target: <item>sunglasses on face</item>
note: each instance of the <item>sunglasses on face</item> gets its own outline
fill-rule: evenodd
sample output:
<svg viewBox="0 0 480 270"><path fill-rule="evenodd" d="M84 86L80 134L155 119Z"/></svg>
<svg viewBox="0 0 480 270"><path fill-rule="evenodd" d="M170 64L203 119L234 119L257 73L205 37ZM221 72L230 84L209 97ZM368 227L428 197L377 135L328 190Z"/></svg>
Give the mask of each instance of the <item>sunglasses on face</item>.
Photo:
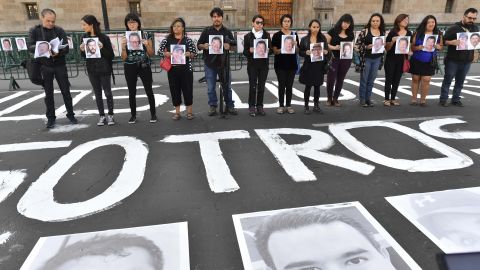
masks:
<svg viewBox="0 0 480 270"><path fill-rule="evenodd" d="M263 25L265 23L262 21L255 21L255 24L259 25Z"/></svg>

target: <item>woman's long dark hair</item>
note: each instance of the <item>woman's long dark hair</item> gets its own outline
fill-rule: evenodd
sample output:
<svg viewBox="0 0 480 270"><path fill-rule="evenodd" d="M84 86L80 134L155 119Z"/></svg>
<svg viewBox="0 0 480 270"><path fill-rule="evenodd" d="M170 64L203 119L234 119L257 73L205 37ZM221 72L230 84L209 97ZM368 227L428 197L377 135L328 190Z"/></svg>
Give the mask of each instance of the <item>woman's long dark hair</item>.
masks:
<svg viewBox="0 0 480 270"><path fill-rule="evenodd" d="M100 21L99 23L95 16L91 15L84 15L81 20L85 22L86 24L94 26L93 27L94 33L96 36L100 35L101 31L100 26ZM89 34L91 34L90 32Z"/></svg>
<svg viewBox="0 0 480 270"><path fill-rule="evenodd" d="M340 33L342 30L342 23L345 22L350 24L348 30L347 28L346 33L349 38L353 38L354 36L354 20L351 14L343 14L336 23L333 28L336 34L340 34Z"/></svg>
<svg viewBox="0 0 480 270"><path fill-rule="evenodd" d="M399 14L396 18L394 22L393 30L398 33L400 30L400 22L401 22L407 18L410 17L406 14ZM406 30L408 31L408 24Z"/></svg>
<svg viewBox="0 0 480 270"><path fill-rule="evenodd" d="M439 34L440 30L439 32L437 21L436 18L432 15L427 15L418 26L416 30L416 33L419 34L425 34L426 29L426 25L427 25L429 19L433 19L435 22L435 26L433 30L433 34Z"/></svg>
<svg viewBox="0 0 480 270"><path fill-rule="evenodd" d="M168 38L174 39L175 37L175 35L173 31L173 27L175 23L179 22L181 23L183 28L183 32L182 35L185 36L186 36L186 32L185 31L186 25L185 21L181 18L179 17L174 19L170 26Z"/></svg>
<svg viewBox="0 0 480 270"><path fill-rule="evenodd" d="M379 13L375 13L373 14L372 14L365 28L370 29L371 25L371 21L373 17L379 17L380 19L380 24L379 28L381 33L384 34L385 32L385 22L383 16Z"/></svg>

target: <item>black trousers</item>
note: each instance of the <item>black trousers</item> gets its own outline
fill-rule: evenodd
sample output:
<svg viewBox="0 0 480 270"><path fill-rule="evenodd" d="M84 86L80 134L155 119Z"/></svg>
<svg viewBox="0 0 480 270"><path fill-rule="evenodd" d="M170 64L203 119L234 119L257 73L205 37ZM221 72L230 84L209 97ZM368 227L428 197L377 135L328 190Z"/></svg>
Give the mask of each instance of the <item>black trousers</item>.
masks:
<svg viewBox="0 0 480 270"><path fill-rule="evenodd" d="M51 66L47 66L43 65L41 68L41 73L44 80L43 87L44 87L45 97L44 99L46 107L46 117L49 119L55 119L56 117L55 113L54 94L54 89L53 80L56 79L63 97L64 102L67 112L67 117L75 116L74 115L72 102L72 98L70 92L70 84L68 78L68 74L66 65Z"/></svg>
<svg viewBox="0 0 480 270"><path fill-rule="evenodd" d="M307 85L305 86L304 95L304 103L305 108L307 108L309 107L309 103L310 93L312 87L311 85ZM319 103L320 91L320 86L313 86L314 88L314 104L318 104Z"/></svg>
<svg viewBox="0 0 480 270"><path fill-rule="evenodd" d="M279 86L278 84L278 93L279 103L280 107L284 107L284 103L285 99L284 95L286 95L286 106L289 107L291 106L292 93L293 83L295 78L296 70L287 70L275 69L276 74Z"/></svg>
<svg viewBox="0 0 480 270"><path fill-rule="evenodd" d="M185 106L189 106L193 104L193 72L189 69L188 65L180 65L176 66L172 66L172 69L168 73L168 78L172 100L173 106L177 107L182 104L182 95L183 93L184 102Z"/></svg>
<svg viewBox="0 0 480 270"><path fill-rule="evenodd" d="M144 87L145 92L147 96L150 107L150 112L152 116L156 115L155 99L152 88L152 72L150 66L143 68L139 65L135 64L125 64L124 67L125 78L129 92L129 103L132 116L136 116L136 96L137 88L136 86L137 82L137 78L140 77Z"/></svg>
<svg viewBox="0 0 480 270"><path fill-rule="evenodd" d="M384 89L385 95L385 100L395 100L395 99L400 82L403 72L403 61L397 61L387 58L384 65L385 69L385 85Z"/></svg>
<svg viewBox="0 0 480 270"><path fill-rule="evenodd" d="M96 102L100 117L105 115L104 110L104 106L102 94L102 87L105 94L107 100L108 114L113 115L114 114L113 110L114 108L113 97L111 87L111 78L110 74L102 74L88 73L88 76L93 88L96 100Z"/></svg>
<svg viewBox="0 0 480 270"><path fill-rule="evenodd" d="M249 107L263 107L263 101L264 97L265 85L268 74L268 65L256 65L252 63L247 65L247 72L249 79L249 96L248 100L249 104Z"/></svg>

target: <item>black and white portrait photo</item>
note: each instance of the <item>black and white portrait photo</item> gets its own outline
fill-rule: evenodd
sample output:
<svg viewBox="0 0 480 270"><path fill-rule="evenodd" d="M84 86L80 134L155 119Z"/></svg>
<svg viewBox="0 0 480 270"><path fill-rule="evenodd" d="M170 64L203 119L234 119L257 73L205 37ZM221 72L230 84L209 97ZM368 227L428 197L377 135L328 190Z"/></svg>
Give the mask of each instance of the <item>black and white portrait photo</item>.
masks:
<svg viewBox="0 0 480 270"><path fill-rule="evenodd" d="M393 270L421 269L368 212L359 202L332 205L314 206L232 215L245 270L261 270L273 269L278 270L301 269L324 269L325 265L330 265L332 269Z"/></svg>
<svg viewBox="0 0 480 270"><path fill-rule="evenodd" d="M459 189L425 193L410 194L386 198L388 202L392 205L421 231L435 243L443 252L447 253L480 252L480 188L467 188L465 189Z"/></svg>
<svg viewBox="0 0 480 270"><path fill-rule="evenodd" d="M40 238L22 266L21 270L86 270L102 270L107 269L124 270L137 269L148 270L189 269L189 256L187 222L169 224L84 233Z"/></svg>
<svg viewBox="0 0 480 270"><path fill-rule="evenodd" d="M223 36L221 35L209 35L209 54L223 54Z"/></svg>
<svg viewBox="0 0 480 270"><path fill-rule="evenodd" d="M127 47L128 50L143 50L142 37L142 32L140 31L126 31Z"/></svg>
<svg viewBox="0 0 480 270"><path fill-rule="evenodd" d="M16 39L15 37L15 41L17 46L17 51L22 51L27 50L26 41L24 37L17 37Z"/></svg>
<svg viewBox="0 0 480 270"><path fill-rule="evenodd" d="M85 52L86 58L101 58L101 54L99 46L99 42L98 38L84 38L83 41L85 45Z"/></svg>
<svg viewBox="0 0 480 270"><path fill-rule="evenodd" d="M353 42L342 42L344 41L340 42L340 59L352 59L353 57Z"/></svg>

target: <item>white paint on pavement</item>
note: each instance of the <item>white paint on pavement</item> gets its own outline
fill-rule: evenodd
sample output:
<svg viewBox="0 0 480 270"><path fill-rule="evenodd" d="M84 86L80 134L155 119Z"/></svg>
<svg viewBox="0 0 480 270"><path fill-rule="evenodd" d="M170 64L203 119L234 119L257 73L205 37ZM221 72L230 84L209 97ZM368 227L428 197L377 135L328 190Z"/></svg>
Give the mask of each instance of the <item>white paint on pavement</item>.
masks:
<svg viewBox="0 0 480 270"><path fill-rule="evenodd" d="M278 162L292 179L297 182L306 181L313 181L317 180L314 174L301 160L299 156L303 156L321 162L353 171L363 175L367 175L371 173L375 167L371 165L328 153L322 152L332 147L334 143L333 138L327 134L323 132L315 130L303 129L282 128L280 129L255 129L256 132L272 153ZM305 142L291 145L281 138L280 134L288 135L292 135L310 136L309 140Z"/></svg>
<svg viewBox="0 0 480 270"><path fill-rule="evenodd" d="M60 148L69 147L72 141L66 141L68 140L65 141L54 141L34 142L26 143L6 144L0 145L0 153L10 152L21 151L38 150L43 149Z"/></svg>
<svg viewBox="0 0 480 270"><path fill-rule="evenodd" d="M50 222L55 222L72 220L104 211L116 205L136 191L141 184L143 180L148 152L148 147L144 142L133 137L128 137L117 137L100 139L79 145L67 154L63 156L51 167L38 178L28 189L17 205L18 212L29 218ZM62 204L55 201L53 190L64 174L77 162L88 153L95 149L109 145L117 145L123 147L125 151L124 164L117 178L110 187L100 194L93 198L82 202Z"/></svg>
<svg viewBox="0 0 480 270"><path fill-rule="evenodd" d="M0 99L0 104L13 99L21 96L26 94L30 92L31 91L21 91L13 94Z"/></svg>
<svg viewBox="0 0 480 270"><path fill-rule="evenodd" d="M6 233L2 233L0 236L0 245L2 245L6 243L11 236L13 234L10 232L4 232Z"/></svg>
<svg viewBox="0 0 480 270"><path fill-rule="evenodd" d="M457 124L463 124L467 122L459 119L451 118L445 118L443 119L439 119L427 121L420 123L419 128L424 132L432 136L448 139L480 139L480 132L465 131L461 131L451 132L443 130L442 127L446 125Z"/></svg>
<svg viewBox="0 0 480 270"><path fill-rule="evenodd" d="M239 186L231 174L229 167L224 158L220 147L219 140L244 139L250 138L249 133L243 130L235 130L231 131L183 135L169 135L159 142L170 143L198 142L200 146L200 152L205 169L208 182L211 190L216 193L231 192L238 190Z"/></svg>
<svg viewBox="0 0 480 270"><path fill-rule="evenodd" d="M78 130L83 129L90 127L90 125L86 124L71 124L67 125L56 125L55 128L49 129L49 132L52 133L67 133Z"/></svg>
<svg viewBox="0 0 480 270"><path fill-rule="evenodd" d="M24 170L15 170L11 171L0 171L0 203L1 203L11 195L17 189L20 184L22 184L27 175Z"/></svg>
<svg viewBox="0 0 480 270"><path fill-rule="evenodd" d="M349 150L361 157L376 163L392 168L414 172L422 172L439 171L464 168L473 165L472 159L457 150L418 131L395 123L380 121L360 121L340 124L333 124L329 126L329 131ZM447 156L442 158L434 158L414 160L391 158L379 153L362 143L350 134L349 129L360 128L365 127L383 127L392 129L400 132L414 139L438 153Z"/></svg>

